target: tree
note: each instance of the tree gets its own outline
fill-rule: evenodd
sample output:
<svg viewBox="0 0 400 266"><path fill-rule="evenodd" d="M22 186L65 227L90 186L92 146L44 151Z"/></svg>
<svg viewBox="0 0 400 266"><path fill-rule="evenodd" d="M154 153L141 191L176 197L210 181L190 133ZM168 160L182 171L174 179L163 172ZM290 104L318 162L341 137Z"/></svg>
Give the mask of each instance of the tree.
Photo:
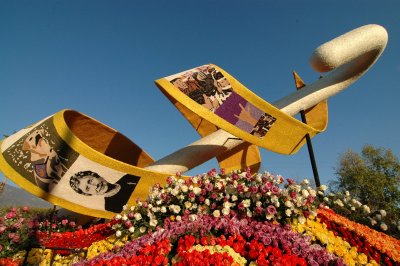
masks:
<svg viewBox="0 0 400 266"><path fill-rule="evenodd" d="M391 218L397 222L400 218L400 164L398 159L390 149L377 148L370 145L365 145L362 150L361 155L349 150L340 156L339 162L335 169L337 177L337 181L332 182L331 185L333 192L342 192L349 191L352 196L364 204L368 205L372 210L384 210L390 214Z"/></svg>

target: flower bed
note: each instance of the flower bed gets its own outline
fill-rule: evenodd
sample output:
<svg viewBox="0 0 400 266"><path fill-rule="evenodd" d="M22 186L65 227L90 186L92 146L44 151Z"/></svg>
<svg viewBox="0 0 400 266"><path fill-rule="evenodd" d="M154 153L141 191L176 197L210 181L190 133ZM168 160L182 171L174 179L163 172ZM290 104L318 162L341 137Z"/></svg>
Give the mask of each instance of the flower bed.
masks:
<svg viewBox="0 0 400 266"><path fill-rule="evenodd" d="M168 178L165 188L157 185L152 188L146 201L138 201L135 206L127 206L123 212L110 221L91 226L85 230L66 218L43 218L32 220L22 217L23 209L15 209L6 213L0 221L1 246L8 247L7 253L1 253L0 265L21 265L23 260L13 249L18 242L14 234L18 233L14 224L19 223L26 233L20 237L20 241L28 236L35 236L37 240L36 245L40 245L44 249L32 249L26 260L28 265L47 265L52 261L57 265L72 263L78 265L276 265L399 265L400 241L350 220L320 205L319 196L323 199L325 186L318 190L311 188L306 180L298 184L293 180L267 173L251 175L249 171L227 174L213 170L206 174L192 177L186 180L174 177ZM50 250L45 248L66 248L71 250ZM360 208L362 203L355 202Z"/></svg>

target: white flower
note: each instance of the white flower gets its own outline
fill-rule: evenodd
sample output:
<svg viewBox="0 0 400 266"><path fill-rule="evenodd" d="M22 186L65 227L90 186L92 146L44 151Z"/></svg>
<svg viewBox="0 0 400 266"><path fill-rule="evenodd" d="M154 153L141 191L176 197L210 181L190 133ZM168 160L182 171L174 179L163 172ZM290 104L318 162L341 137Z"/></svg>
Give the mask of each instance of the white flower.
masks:
<svg viewBox="0 0 400 266"><path fill-rule="evenodd" d="M350 195L349 191L345 191L345 196L347 197L351 196Z"/></svg>
<svg viewBox="0 0 400 266"><path fill-rule="evenodd" d="M228 209L231 207L231 203L227 201L223 203L223 207L225 208L229 208Z"/></svg>
<svg viewBox="0 0 400 266"><path fill-rule="evenodd" d="M135 206L131 206L130 209L132 211L136 210L135 209Z"/></svg>
<svg viewBox="0 0 400 266"><path fill-rule="evenodd" d="M135 229L132 225L131 228L130 226L128 230L131 234L132 233L136 230Z"/></svg>
<svg viewBox="0 0 400 266"><path fill-rule="evenodd" d="M344 206L343 202L339 199L338 199L334 201L335 204L340 206L343 207L344 207Z"/></svg>
<svg viewBox="0 0 400 266"><path fill-rule="evenodd" d="M143 226L139 228L140 233L142 233L146 232L146 227L143 227Z"/></svg>
<svg viewBox="0 0 400 266"><path fill-rule="evenodd" d="M382 217L385 217L387 215L386 211L382 209L382 210L379 211Z"/></svg>
<svg viewBox="0 0 400 266"><path fill-rule="evenodd" d="M309 192L312 197L316 197L316 191L312 189L309 191Z"/></svg>
<svg viewBox="0 0 400 266"><path fill-rule="evenodd" d="M123 217L119 214L117 214L115 217L116 220L119 220Z"/></svg>
<svg viewBox="0 0 400 266"><path fill-rule="evenodd" d="M271 220L274 216L271 214L266 214L266 218L267 220Z"/></svg>
<svg viewBox="0 0 400 266"><path fill-rule="evenodd" d="M293 207L293 203L289 200L285 202L285 206L289 208Z"/></svg>
<svg viewBox="0 0 400 266"><path fill-rule="evenodd" d="M238 197L236 195L232 195L231 200L234 202L238 200Z"/></svg>
<svg viewBox="0 0 400 266"><path fill-rule="evenodd" d="M220 217L220 211L218 210L214 210L213 212L213 216L217 218Z"/></svg>
<svg viewBox="0 0 400 266"><path fill-rule="evenodd" d="M384 231L386 231L388 228L386 224L385 223L381 223L380 226L380 228Z"/></svg>
<svg viewBox="0 0 400 266"><path fill-rule="evenodd" d="M125 213L122 217L123 222L124 221L127 221L128 219L127 215Z"/></svg>
<svg viewBox="0 0 400 266"><path fill-rule="evenodd" d="M163 205L160 209L161 213L166 213L167 211L166 207L164 206Z"/></svg>
<svg viewBox="0 0 400 266"><path fill-rule="evenodd" d="M169 208L170 210L177 214L181 211L181 207L178 205L170 205Z"/></svg>
<svg viewBox="0 0 400 266"><path fill-rule="evenodd" d="M328 190L327 189L327 186L325 185L321 185L319 188L319 190L324 191Z"/></svg>
<svg viewBox="0 0 400 266"><path fill-rule="evenodd" d="M373 219L371 219L371 225L373 226L377 224L377 221Z"/></svg>
<svg viewBox="0 0 400 266"><path fill-rule="evenodd" d="M277 201L276 200L275 205L277 208L280 207L280 203L281 202Z"/></svg>
<svg viewBox="0 0 400 266"><path fill-rule="evenodd" d="M329 198L325 197L322 199L326 202L329 202Z"/></svg>
<svg viewBox="0 0 400 266"><path fill-rule="evenodd" d="M136 221L140 221L142 218L141 214L140 213L136 213L135 212L134 217Z"/></svg>
<svg viewBox="0 0 400 266"><path fill-rule="evenodd" d="M173 196L177 196L179 194L179 190L177 187L175 188L171 191L171 193Z"/></svg>
<svg viewBox="0 0 400 266"><path fill-rule="evenodd" d="M290 209L287 209L285 212L286 216L290 217L292 213Z"/></svg>
<svg viewBox="0 0 400 266"><path fill-rule="evenodd" d="M123 210L125 211L127 209L127 205L123 205Z"/></svg>
<svg viewBox="0 0 400 266"><path fill-rule="evenodd" d="M201 188L197 187L195 187L194 186L193 191L195 195L200 195L201 191Z"/></svg>
<svg viewBox="0 0 400 266"><path fill-rule="evenodd" d="M252 212L249 210L247 210L247 214L246 212L247 217L252 217Z"/></svg>
<svg viewBox="0 0 400 266"><path fill-rule="evenodd" d="M195 177L192 177L192 182L195 184L197 184L198 180L197 176L193 176Z"/></svg>
<svg viewBox="0 0 400 266"><path fill-rule="evenodd" d="M197 215L196 214L193 214L189 215L189 219L192 223L193 222L197 220Z"/></svg>
<svg viewBox="0 0 400 266"><path fill-rule="evenodd" d="M182 220L181 216L177 215L179 216L176 216L176 221L181 221Z"/></svg>
<svg viewBox="0 0 400 266"><path fill-rule="evenodd" d="M246 208L250 207L251 202L250 199L245 199L247 200L243 200L242 202L245 208L246 206Z"/></svg>
<svg viewBox="0 0 400 266"><path fill-rule="evenodd" d="M229 214L230 213L230 209L228 208L223 208L222 210L222 214L225 216Z"/></svg>
<svg viewBox="0 0 400 266"><path fill-rule="evenodd" d="M353 211L355 211L355 207L353 205L350 209Z"/></svg>
<svg viewBox="0 0 400 266"><path fill-rule="evenodd" d="M188 192L188 187L185 185L181 186L182 193L183 192L185 193Z"/></svg>
<svg viewBox="0 0 400 266"><path fill-rule="evenodd" d="M207 199L206 198L205 203L208 207L210 205L210 201L211 200Z"/></svg>
<svg viewBox="0 0 400 266"><path fill-rule="evenodd" d="M158 222L157 219L150 219L150 223L149 221L150 226L155 227L156 226Z"/></svg>
<svg viewBox="0 0 400 266"><path fill-rule="evenodd" d="M116 234L116 237L120 237L122 234L123 233L119 230L117 230L115 234Z"/></svg>
<svg viewBox="0 0 400 266"><path fill-rule="evenodd" d="M222 189L222 185L221 182L217 182L219 183L216 183L215 187L219 190Z"/></svg>
<svg viewBox="0 0 400 266"><path fill-rule="evenodd" d="M308 179L304 179L302 182L302 184L306 185L310 184L309 183Z"/></svg>
<svg viewBox="0 0 400 266"><path fill-rule="evenodd" d="M256 203L257 208L258 207L262 206L262 202L258 201Z"/></svg>
<svg viewBox="0 0 400 266"><path fill-rule="evenodd" d="M306 222L306 218L302 215L298 217L298 220L300 224L304 224Z"/></svg>
<svg viewBox="0 0 400 266"><path fill-rule="evenodd" d="M186 209L189 209L192 205L192 203L187 201L184 203Z"/></svg>
<svg viewBox="0 0 400 266"><path fill-rule="evenodd" d="M302 194L304 197L308 197L309 196L309 192L305 189L302 190Z"/></svg>
<svg viewBox="0 0 400 266"><path fill-rule="evenodd" d="M380 221L382 218L382 216L380 214L376 214L375 218L376 216L376 219Z"/></svg>

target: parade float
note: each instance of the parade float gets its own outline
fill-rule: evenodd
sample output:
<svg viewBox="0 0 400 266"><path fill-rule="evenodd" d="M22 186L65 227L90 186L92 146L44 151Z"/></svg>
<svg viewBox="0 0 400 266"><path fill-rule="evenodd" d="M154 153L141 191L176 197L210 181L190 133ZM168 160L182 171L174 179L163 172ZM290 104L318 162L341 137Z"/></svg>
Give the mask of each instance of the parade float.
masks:
<svg viewBox="0 0 400 266"><path fill-rule="evenodd" d="M201 139L161 159L156 161L135 143L117 131L86 115L74 110L62 110L4 139L1 143L0 167L2 172L15 183L29 192L63 209L45 215L29 216L29 208L13 208L3 213L0 219L0 265L271 265L400 265L400 241L384 233L388 226L396 228L400 225L379 223L380 230L350 220L335 211L335 206L347 207L352 211L370 215L369 207L345 194L342 198L325 193L326 187L317 181L314 189L307 180L297 183L292 179L269 173L258 173L261 161L259 147L283 154L294 154L327 126L327 99L349 86L364 74L380 56L387 43L387 31L379 25L367 25L351 31L320 46L312 53L311 64L318 72L329 72L325 76L307 86L295 72L296 91L273 103L269 103L256 95L219 66L211 63L156 80L156 85L198 132ZM185 172L215 156L219 164L217 169L195 176L184 176ZM81 216L92 217L85 225L79 220ZM60 214L65 208L73 217L64 217ZM299 121L292 116L302 112L303 121ZM385 210L379 210L381 218L386 216Z"/></svg>

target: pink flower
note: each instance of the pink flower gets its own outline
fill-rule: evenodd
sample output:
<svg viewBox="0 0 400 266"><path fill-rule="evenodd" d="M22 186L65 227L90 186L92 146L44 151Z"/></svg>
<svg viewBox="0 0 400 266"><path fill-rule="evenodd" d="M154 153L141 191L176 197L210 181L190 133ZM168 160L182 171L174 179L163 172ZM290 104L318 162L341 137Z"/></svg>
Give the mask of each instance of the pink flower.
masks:
<svg viewBox="0 0 400 266"><path fill-rule="evenodd" d="M7 229L6 226L0 226L0 235Z"/></svg>
<svg viewBox="0 0 400 266"><path fill-rule="evenodd" d="M290 185L294 185L295 183L295 181L293 179L289 178L288 177L287 181L289 184Z"/></svg>
<svg viewBox="0 0 400 266"><path fill-rule="evenodd" d="M274 194L278 194L279 192L279 187L275 186L274 185L271 189L271 192Z"/></svg>
<svg viewBox="0 0 400 266"><path fill-rule="evenodd" d="M256 194L258 191L258 187L256 186L251 186L250 189L251 193Z"/></svg>
<svg viewBox="0 0 400 266"><path fill-rule="evenodd" d="M25 206L22 208L23 213L24 212L28 212L29 211L29 207Z"/></svg>
<svg viewBox="0 0 400 266"><path fill-rule="evenodd" d="M270 204L267 208L267 212L272 215L276 214L276 210L275 206L271 205Z"/></svg>
<svg viewBox="0 0 400 266"><path fill-rule="evenodd" d="M210 183L206 184L205 188L207 192L208 190L209 192L213 190L214 186L213 188L213 184Z"/></svg>
<svg viewBox="0 0 400 266"><path fill-rule="evenodd" d="M16 213L11 211L12 212L8 212L6 215L7 220L8 219L12 219L12 218L16 217Z"/></svg>
<svg viewBox="0 0 400 266"><path fill-rule="evenodd" d="M131 220L130 222L129 220L124 223L124 224L126 228L130 228L132 225Z"/></svg>
<svg viewBox="0 0 400 266"><path fill-rule="evenodd" d="M266 185L262 185L260 189L261 193L263 194L267 193L269 189L268 188Z"/></svg>
<svg viewBox="0 0 400 266"><path fill-rule="evenodd" d="M0 252L1 252L3 248L1 244L0 245Z"/></svg>
<svg viewBox="0 0 400 266"><path fill-rule="evenodd" d="M239 175L235 173L233 173L231 177L234 181L235 180L239 179Z"/></svg>
<svg viewBox="0 0 400 266"><path fill-rule="evenodd" d="M195 193L192 191L191 191L188 196L190 197L188 198L194 199L195 197Z"/></svg>
<svg viewBox="0 0 400 266"><path fill-rule="evenodd" d="M28 220L27 224L28 228L32 229L33 227L34 229L35 223L35 222L31 220Z"/></svg>
<svg viewBox="0 0 400 266"><path fill-rule="evenodd" d="M68 219L63 219L61 222L62 225L64 226L68 224Z"/></svg>
<svg viewBox="0 0 400 266"><path fill-rule="evenodd" d="M14 224L13 227L13 228L18 229L20 229L22 227L22 223L18 222Z"/></svg>
<svg viewBox="0 0 400 266"><path fill-rule="evenodd" d="M77 224L73 221L70 221L69 224L73 229L76 225Z"/></svg>
<svg viewBox="0 0 400 266"><path fill-rule="evenodd" d="M15 233L9 233L8 236L9 239L13 239L15 237Z"/></svg>
<svg viewBox="0 0 400 266"><path fill-rule="evenodd" d="M15 243L19 243L20 239L21 239L19 234L15 234L15 235L12 239L13 242Z"/></svg>

